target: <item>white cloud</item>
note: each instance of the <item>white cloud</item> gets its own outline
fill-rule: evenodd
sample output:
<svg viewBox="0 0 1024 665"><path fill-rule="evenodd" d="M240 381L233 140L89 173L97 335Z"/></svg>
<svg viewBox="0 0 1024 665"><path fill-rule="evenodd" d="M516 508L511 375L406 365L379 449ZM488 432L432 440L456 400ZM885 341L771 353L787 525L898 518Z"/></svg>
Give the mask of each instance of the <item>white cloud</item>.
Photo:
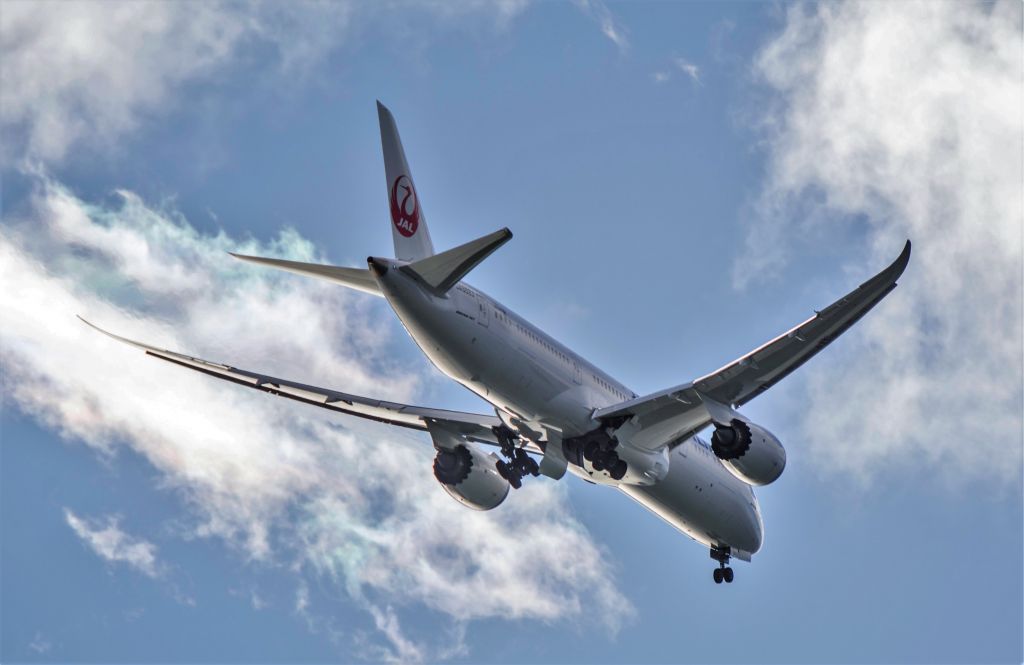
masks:
<svg viewBox="0 0 1024 665"><path fill-rule="evenodd" d="M673 61L676 67L693 81L698 84L701 84L699 67L695 64L681 57L676 57Z"/></svg>
<svg viewBox="0 0 1024 665"><path fill-rule="evenodd" d="M89 546L92 551L106 561L114 563L122 563L150 577L156 577L161 574L161 566L157 559L157 549L155 545L141 538L134 537L120 529L119 518L115 516L109 516L101 520L92 520L81 518L65 507L64 512L66 522L80 539Z"/></svg>
<svg viewBox="0 0 1024 665"><path fill-rule="evenodd" d="M608 557L571 515L562 485L541 479L528 484L494 512L478 513L464 509L443 492L430 473L432 449L427 437L328 413L158 362L92 331L73 318L79 313L120 334L247 368L358 393L409 402L424 377L392 361L390 331L400 330L382 301L318 281L249 266L228 258L227 250L326 262L305 239L288 230L269 243L200 234L173 210L153 208L127 191L111 206L87 204L56 183L40 177L26 216L0 226L0 319L0 358L5 368L4 399L64 435L113 456L123 444L149 461L189 507L194 536L222 538L244 558L288 564L303 580L310 576L343 590L362 608L395 607L395 622L385 613L372 615L400 659L417 654L399 640L398 617L404 607L428 608L436 619L455 626L479 618L603 621L613 631L633 610L616 587ZM295 600L297 613L308 618L315 606L304 581ZM439 657L441 646L414 644L425 659Z"/></svg>
<svg viewBox="0 0 1024 665"><path fill-rule="evenodd" d="M857 257L852 273L866 278L865 270L889 263L908 236L915 242L910 266L893 295L804 372L798 410L804 442L822 468L866 479L875 471L896 464L916 465L967 481L983 478L1004 485L1019 482L1022 456L1022 172L1021 3L869 2L792 6L787 13L784 30L761 50L755 69L776 98L763 117L770 169L758 206L759 216L733 274L738 286L779 272L795 246L809 253L811 243L836 243L853 229L866 232L868 253Z"/></svg>
<svg viewBox="0 0 1024 665"><path fill-rule="evenodd" d="M670 69L656 71L651 76L652 80L657 84L662 84L667 82L673 78L673 72L678 72L683 74L691 80L693 84L702 85L700 74L700 68L695 64L682 57L676 57L672 58Z"/></svg>
<svg viewBox="0 0 1024 665"><path fill-rule="evenodd" d="M601 0L576 0L576 4L583 12L597 23L603 35L615 44L622 53L628 50L629 42L625 30L605 3Z"/></svg>
<svg viewBox="0 0 1024 665"><path fill-rule="evenodd" d="M29 648L38 654L47 654L52 648L52 642L45 637L41 631L36 631L32 640L29 644Z"/></svg>
<svg viewBox="0 0 1024 665"><path fill-rule="evenodd" d="M369 21L403 22L400 29L425 39L424 17L446 25L481 16L501 29L526 8L525 0L494 2L349 3L345 2L84 2L31 0L7 0L0 15L0 134L3 138L0 163L41 162L53 165L77 149L115 151L120 140L152 118L165 115L182 105L181 90L201 84L215 91L232 67L259 60L261 82L284 88L312 75L331 52L348 42L356 31Z"/></svg>
<svg viewBox="0 0 1024 665"><path fill-rule="evenodd" d="M256 3L43 2L34 0L30 2L5 2L0 17L0 75L3 99L0 122L5 144L3 160L7 162L24 158L55 162L77 147L111 147L123 135L134 130L147 116L162 114L178 103L174 93L186 83L213 80L226 65L243 57L246 47L268 46L276 51L279 68L292 74L317 61L346 33L352 7L345 3L296 4Z"/></svg>

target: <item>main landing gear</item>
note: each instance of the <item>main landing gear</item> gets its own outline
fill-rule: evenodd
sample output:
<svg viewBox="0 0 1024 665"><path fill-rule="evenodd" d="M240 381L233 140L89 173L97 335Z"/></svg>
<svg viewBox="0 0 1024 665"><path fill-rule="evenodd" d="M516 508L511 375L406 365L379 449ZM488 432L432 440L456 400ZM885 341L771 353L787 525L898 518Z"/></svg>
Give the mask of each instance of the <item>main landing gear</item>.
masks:
<svg viewBox="0 0 1024 665"><path fill-rule="evenodd" d="M521 448L515 446L516 435L507 427L498 427L493 430L500 443L500 452L507 460L499 460L496 464L497 472L509 482L514 489L519 489L522 485L522 478L526 475L539 476L539 464Z"/></svg>
<svg viewBox="0 0 1024 665"><path fill-rule="evenodd" d="M583 456L586 460L591 462L594 471L607 471L614 480L621 480L626 474L628 467L626 462L620 459L614 447L617 442L611 441L605 445L593 440L586 443L583 452Z"/></svg>
<svg viewBox="0 0 1024 665"><path fill-rule="evenodd" d="M732 568L727 565L730 559L730 551L728 547L712 547L710 551L710 557L719 562L719 567L713 571L713 579L716 584L721 584L723 581L727 583L732 583L734 576Z"/></svg>
<svg viewBox="0 0 1024 665"><path fill-rule="evenodd" d="M616 421L606 423L600 427L585 434L563 440L563 449L569 462L585 468L585 462L589 462L594 471L600 472L606 471L613 480L619 481L625 476L628 470L628 465L626 461L621 459L616 451L619 442L614 438L614 431L625 421Z"/></svg>

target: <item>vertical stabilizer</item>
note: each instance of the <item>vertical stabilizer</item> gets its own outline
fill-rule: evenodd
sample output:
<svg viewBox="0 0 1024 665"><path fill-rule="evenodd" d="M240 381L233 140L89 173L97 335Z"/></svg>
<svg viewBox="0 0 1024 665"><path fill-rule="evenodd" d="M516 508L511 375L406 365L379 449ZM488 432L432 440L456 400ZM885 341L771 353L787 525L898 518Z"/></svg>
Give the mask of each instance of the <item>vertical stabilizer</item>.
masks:
<svg viewBox="0 0 1024 665"><path fill-rule="evenodd" d="M389 206L395 252L395 257L402 260L414 261L434 255L433 247L422 209L404 153L395 121L390 111L378 101L377 105L386 175Z"/></svg>

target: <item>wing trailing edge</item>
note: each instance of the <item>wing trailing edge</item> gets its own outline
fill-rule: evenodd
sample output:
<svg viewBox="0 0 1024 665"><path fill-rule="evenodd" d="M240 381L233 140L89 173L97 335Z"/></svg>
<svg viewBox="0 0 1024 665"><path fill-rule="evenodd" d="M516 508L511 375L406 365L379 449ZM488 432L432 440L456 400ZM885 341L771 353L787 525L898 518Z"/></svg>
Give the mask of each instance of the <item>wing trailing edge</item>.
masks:
<svg viewBox="0 0 1024 665"><path fill-rule="evenodd" d="M240 385L333 411L375 421L423 431L441 427L455 436L486 444L500 445L495 431L503 424L497 416L462 412L384 401L261 374L254 372L164 349L111 333L78 316L81 321L95 330L113 339L144 351L149 356Z"/></svg>

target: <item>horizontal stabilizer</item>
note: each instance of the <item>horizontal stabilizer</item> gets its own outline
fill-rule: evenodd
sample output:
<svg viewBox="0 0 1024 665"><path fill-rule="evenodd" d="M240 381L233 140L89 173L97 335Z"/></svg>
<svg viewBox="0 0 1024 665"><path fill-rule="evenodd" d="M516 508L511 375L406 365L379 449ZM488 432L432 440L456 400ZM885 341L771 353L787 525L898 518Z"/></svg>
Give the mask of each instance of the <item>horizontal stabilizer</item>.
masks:
<svg viewBox="0 0 1024 665"><path fill-rule="evenodd" d="M498 231L441 253L414 262L404 267L405 271L410 271L438 295L443 295L483 260L512 237L511 231L507 227Z"/></svg>
<svg viewBox="0 0 1024 665"><path fill-rule="evenodd" d="M325 279L358 290L378 296L383 296L375 279L368 269L351 268L251 256L229 253L236 258L251 263L268 266L302 275Z"/></svg>

